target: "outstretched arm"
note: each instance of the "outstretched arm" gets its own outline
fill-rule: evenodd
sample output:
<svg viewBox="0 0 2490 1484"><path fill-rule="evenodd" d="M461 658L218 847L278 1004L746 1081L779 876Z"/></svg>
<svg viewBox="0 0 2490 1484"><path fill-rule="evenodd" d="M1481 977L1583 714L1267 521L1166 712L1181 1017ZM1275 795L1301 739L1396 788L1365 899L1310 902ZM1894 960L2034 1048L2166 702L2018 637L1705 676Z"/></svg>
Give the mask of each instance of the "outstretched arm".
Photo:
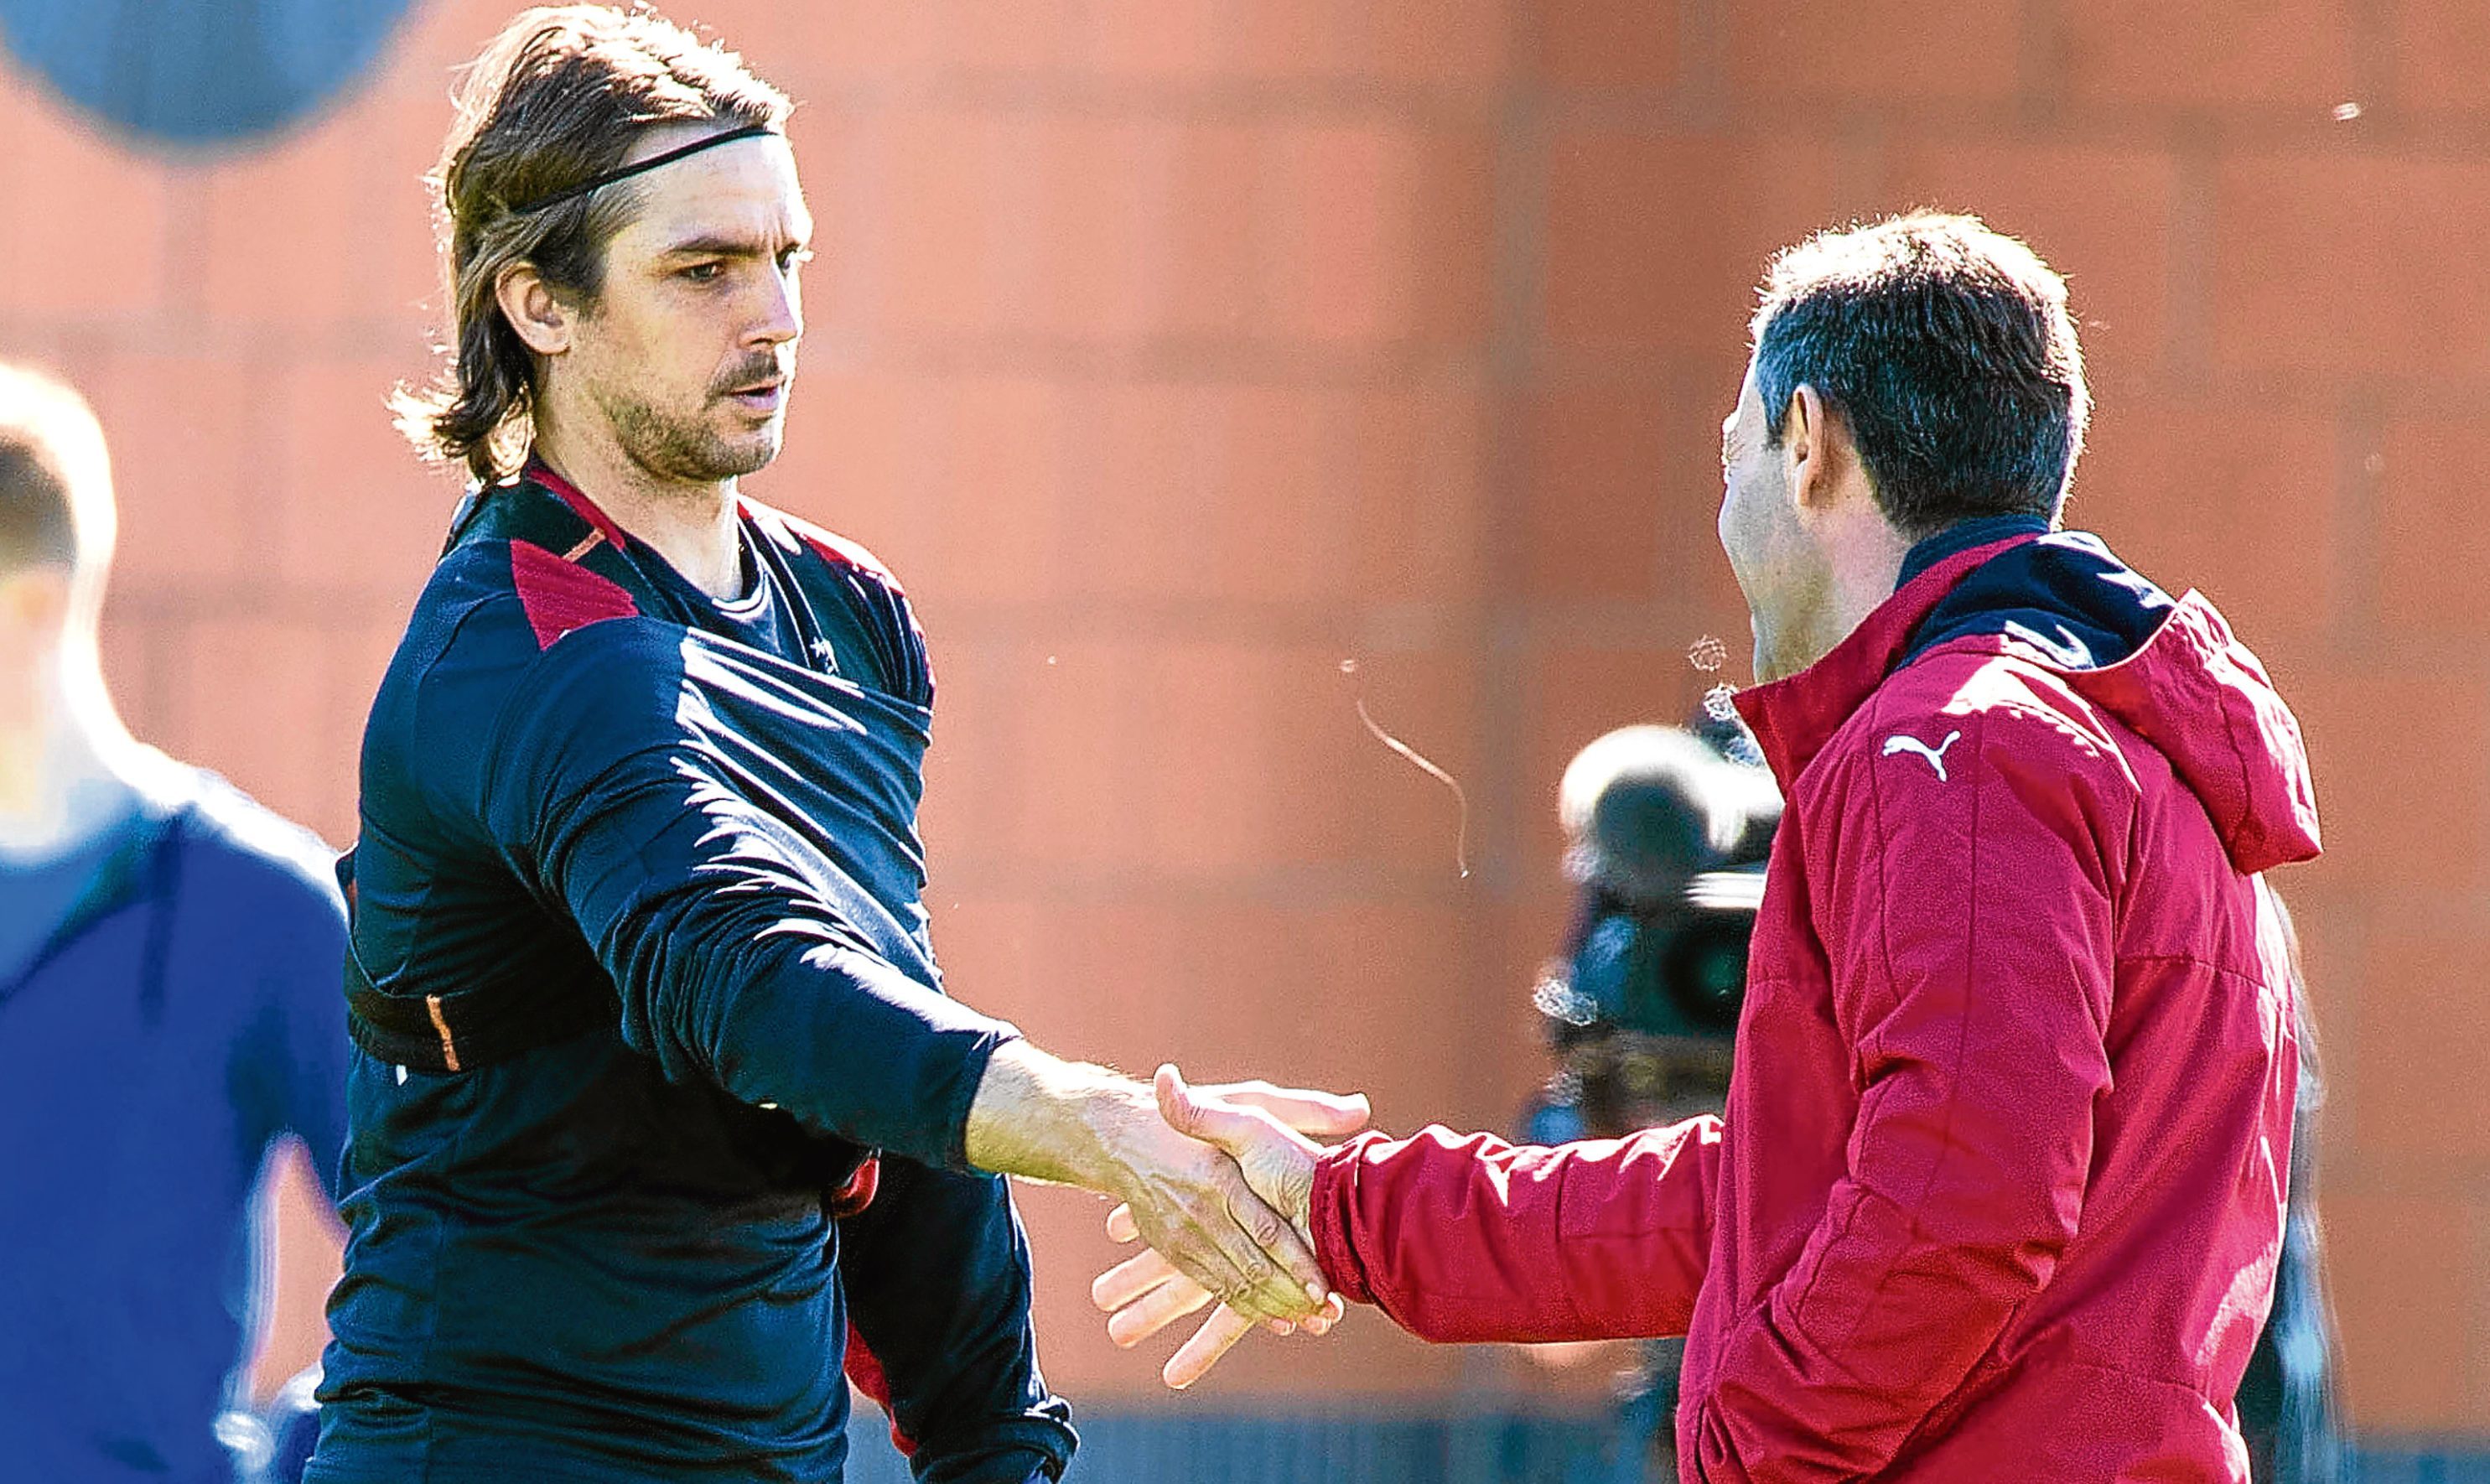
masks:
<svg viewBox="0 0 2490 1484"><path fill-rule="evenodd" d="M745 1102L782 1109L812 1132L887 1150L934 1168L987 1171L1076 1184L1132 1203L1150 1237L1213 1291L1258 1317L1287 1321L1315 1312L1323 1298L1319 1268L1300 1237L1250 1191L1230 1158L1167 1127L1145 1089L1124 1077L1054 1058L900 968L861 924L876 908L799 825L773 812L767 788L741 777L729 761L742 742L702 710L703 696L683 679L679 642L655 626L607 621L568 633L533 660L511 692L477 779L474 811L519 876L564 908L617 986L622 1036L678 1077L706 1079Z"/></svg>
<svg viewBox="0 0 2490 1484"><path fill-rule="evenodd" d="M1312 1230L1327 1275L1346 1298L1375 1303L1405 1328L1427 1340L1528 1342L1655 1337L1685 1332L1708 1263L1712 1209L1723 1132L1719 1120L1705 1117L1631 1137L1549 1147L1516 1147L1486 1133L1461 1137L1437 1126L1397 1143L1373 1136L1326 1154L1315 1173L1311 1193Z"/></svg>
<svg viewBox="0 0 2490 1484"><path fill-rule="evenodd" d="M1684 1330L1708 1259L1711 1201L1723 1133L1717 1120L1701 1119L1626 1140L1520 1149L1482 1134L1462 1139L1437 1128L1401 1142L1371 1136L1325 1152L1259 1109L1203 1096L1163 1067L1157 1090L1170 1123L1231 1151L1258 1192L1310 1227L1328 1278L1343 1296L1376 1304L1404 1327L1426 1339L1532 1341L1656 1336ZM1128 1345L1188 1311L1165 1287L1147 1288L1153 1269L1144 1256L1101 1276L1092 1296L1115 1314L1110 1336ZM1171 1385L1190 1385L1252 1326L1241 1316L1215 1315L1167 1366Z"/></svg>

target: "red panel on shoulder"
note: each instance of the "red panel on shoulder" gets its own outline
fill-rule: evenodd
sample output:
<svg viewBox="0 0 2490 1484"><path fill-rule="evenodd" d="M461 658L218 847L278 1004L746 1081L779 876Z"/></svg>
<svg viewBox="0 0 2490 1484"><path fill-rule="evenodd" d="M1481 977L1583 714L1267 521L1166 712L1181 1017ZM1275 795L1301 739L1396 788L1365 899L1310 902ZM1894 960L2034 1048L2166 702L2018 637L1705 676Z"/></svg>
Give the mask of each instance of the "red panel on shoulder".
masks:
<svg viewBox="0 0 2490 1484"><path fill-rule="evenodd" d="M800 538L822 558L833 565L866 572L890 591L904 596L904 590L895 575L872 553L861 545L827 532L799 525L796 528Z"/></svg>
<svg viewBox="0 0 2490 1484"><path fill-rule="evenodd" d="M905 596L901 585L889 568L865 546L750 497L738 495L744 515L767 526L773 523L806 544L817 556L833 566L863 571L892 592Z"/></svg>
<svg viewBox="0 0 2490 1484"><path fill-rule="evenodd" d="M509 542L513 585L541 651L571 630L602 620L634 617L640 613L634 600L621 585L531 542L514 539Z"/></svg>

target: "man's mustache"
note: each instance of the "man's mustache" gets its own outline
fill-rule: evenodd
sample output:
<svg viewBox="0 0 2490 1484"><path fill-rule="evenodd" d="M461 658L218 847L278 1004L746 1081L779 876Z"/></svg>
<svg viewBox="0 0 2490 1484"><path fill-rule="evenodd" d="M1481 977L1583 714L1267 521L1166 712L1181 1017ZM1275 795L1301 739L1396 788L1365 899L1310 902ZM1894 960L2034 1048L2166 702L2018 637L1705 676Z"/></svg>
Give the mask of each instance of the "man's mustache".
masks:
<svg viewBox="0 0 2490 1484"><path fill-rule="evenodd" d="M721 396L752 389L767 383L792 381L794 370L793 358L763 354L747 358L725 369L710 387L711 394Z"/></svg>

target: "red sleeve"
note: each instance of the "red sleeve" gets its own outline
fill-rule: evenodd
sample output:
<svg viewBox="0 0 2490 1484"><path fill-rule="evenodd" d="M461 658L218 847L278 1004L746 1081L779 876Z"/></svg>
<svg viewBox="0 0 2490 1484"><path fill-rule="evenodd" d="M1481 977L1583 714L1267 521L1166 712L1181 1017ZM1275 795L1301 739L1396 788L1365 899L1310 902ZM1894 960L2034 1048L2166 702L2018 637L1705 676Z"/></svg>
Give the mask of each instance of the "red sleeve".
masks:
<svg viewBox="0 0 2490 1484"><path fill-rule="evenodd" d="M1540 1341L1653 1337L1684 1333L1706 1267L1723 1129L1709 1117L1622 1139L1518 1149L1484 1133L1462 1138L1436 1126L1402 1142L1371 1134L1327 1153L1316 1172L1311 1218L1318 1256L1330 1281L1346 1297L1377 1305L1405 1329L1431 1342Z"/></svg>
<svg viewBox="0 0 2490 1484"><path fill-rule="evenodd" d="M1723 1338L1711 1398L1692 1425L1699 1475L1710 1484L1798 1484L1876 1476L1996 1340L2017 1307L2047 1284L2080 1219L2092 1149L2094 1100L2110 1086L2104 1037L2114 980L2111 911L2132 795L2107 749L2027 701L1873 731L1915 735L1930 745L1958 730L1944 773L1908 747L1851 759L1830 793L1843 803L1832 845L1806 867L1832 970L1834 1010L1853 1044L1862 1092L1843 1175L1797 1261L1761 1304Z"/></svg>

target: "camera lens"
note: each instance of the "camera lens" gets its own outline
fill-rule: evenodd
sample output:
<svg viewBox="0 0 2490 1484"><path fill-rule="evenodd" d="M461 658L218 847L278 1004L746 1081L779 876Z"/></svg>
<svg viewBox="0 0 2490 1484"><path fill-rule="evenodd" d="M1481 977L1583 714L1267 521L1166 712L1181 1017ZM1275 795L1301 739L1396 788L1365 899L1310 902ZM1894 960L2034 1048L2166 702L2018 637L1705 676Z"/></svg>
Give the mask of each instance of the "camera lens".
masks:
<svg viewBox="0 0 2490 1484"><path fill-rule="evenodd" d="M1726 1034L1734 1033L1743 1002L1751 923L1745 917L1704 916L1686 924L1673 937L1664 957L1661 975L1677 1010L1695 1032Z"/></svg>

